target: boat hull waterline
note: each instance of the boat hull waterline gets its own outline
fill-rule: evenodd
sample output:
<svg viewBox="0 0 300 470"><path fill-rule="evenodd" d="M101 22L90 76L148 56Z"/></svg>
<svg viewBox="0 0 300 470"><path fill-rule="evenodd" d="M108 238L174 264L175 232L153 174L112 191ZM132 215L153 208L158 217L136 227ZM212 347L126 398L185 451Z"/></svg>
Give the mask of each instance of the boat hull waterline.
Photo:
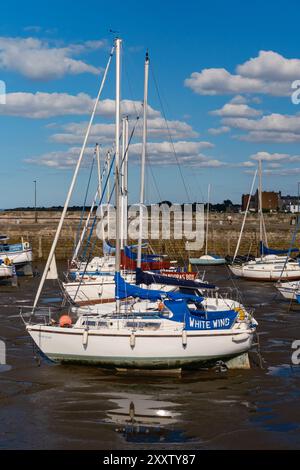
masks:
<svg viewBox="0 0 300 470"><path fill-rule="evenodd" d="M254 329L240 330L236 329L214 332L187 332L186 339L186 346L183 342L182 332L163 332L159 335L141 331L134 336L135 343L132 347L132 331L124 332L92 331L88 333L87 345L78 340L78 335L84 337L85 330L71 329L61 330L63 328L38 326L27 326L28 331L38 348L52 361L62 363L70 363L91 364L104 367L121 368L164 369L193 366L214 362L221 359L230 359L250 350L253 341ZM159 354L153 354L157 349L159 337Z"/></svg>
<svg viewBox="0 0 300 470"><path fill-rule="evenodd" d="M229 267L232 273L236 276L255 281L278 281L283 279L287 279L291 281L300 280L300 267L293 269L287 270L289 269L282 270L282 268L276 269L269 269L268 267L264 268L256 269L254 267L244 266L237 266L231 265Z"/></svg>

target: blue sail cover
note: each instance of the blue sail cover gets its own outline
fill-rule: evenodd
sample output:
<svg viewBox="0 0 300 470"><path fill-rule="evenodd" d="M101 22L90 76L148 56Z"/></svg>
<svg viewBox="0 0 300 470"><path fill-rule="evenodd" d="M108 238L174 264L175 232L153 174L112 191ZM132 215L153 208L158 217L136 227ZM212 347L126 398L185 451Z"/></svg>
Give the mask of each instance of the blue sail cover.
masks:
<svg viewBox="0 0 300 470"><path fill-rule="evenodd" d="M172 301L166 300L164 303L167 308L172 312L173 316L171 320L176 322L185 322L185 330L222 330L231 329L237 317L238 312L234 310L220 311L200 311L194 312L189 309L185 300Z"/></svg>
<svg viewBox="0 0 300 470"><path fill-rule="evenodd" d="M279 250L273 249L266 247L262 241L260 243L260 254L263 255L282 255L290 253L294 253L299 252L299 249L297 248L283 250Z"/></svg>
<svg viewBox="0 0 300 470"><path fill-rule="evenodd" d="M149 285L154 284L160 284L167 285L176 286L184 288L201 289L215 289L215 285L204 283L198 282L191 280L182 279L170 276L165 276L155 273L142 271L139 267L136 270L136 285L143 284Z"/></svg>
<svg viewBox="0 0 300 470"><path fill-rule="evenodd" d="M150 254L143 254L142 257L141 262L146 262L144 263L150 262L154 262L158 261L163 258L164 258L164 255ZM132 250L131 247L125 246L124 248L124 252L127 258L131 259L129 260L137 261L137 253Z"/></svg>
<svg viewBox="0 0 300 470"><path fill-rule="evenodd" d="M104 254L111 255L111 254L115 254L116 250L117 249L108 242L107 243L105 239L103 242L103 250ZM147 247L148 245L149 244L146 243L142 244L142 247ZM132 245L131 248L132 249L137 247L137 245Z"/></svg>
<svg viewBox="0 0 300 470"><path fill-rule="evenodd" d="M159 290L144 289L135 285L130 284L125 282L120 273L115 273L115 295L116 299L124 299L128 297L141 298L139 299L155 301L167 299L178 300L184 300L200 303L204 299L199 296L186 294L178 292L167 292Z"/></svg>

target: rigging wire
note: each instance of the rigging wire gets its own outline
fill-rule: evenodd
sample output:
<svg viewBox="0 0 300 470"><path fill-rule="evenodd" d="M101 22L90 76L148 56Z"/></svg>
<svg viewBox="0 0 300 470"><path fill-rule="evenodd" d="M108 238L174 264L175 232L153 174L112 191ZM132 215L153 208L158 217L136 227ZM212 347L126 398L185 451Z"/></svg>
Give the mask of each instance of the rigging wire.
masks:
<svg viewBox="0 0 300 470"><path fill-rule="evenodd" d="M76 236L76 243L75 245L76 247L79 241L80 233L83 222L83 220L85 212L87 200L88 195L91 181L91 179L94 167L95 161L96 152L94 151L92 162L90 170L88 182L85 195L84 201L81 213L81 216L77 231Z"/></svg>
<svg viewBox="0 0 300 470"><path fill-rule="evenodd" d="M152 76L155 86L163 116L166 126L172 148L176 161L177 165L180 175L186 194L188 202L192 202L191 201L187 185L186 185L181 167L175 148L171 133L166 116L165 110L163 104L160 92L159 93L158 83L155 76L152 63L150 63L150 68Z"/></svg>

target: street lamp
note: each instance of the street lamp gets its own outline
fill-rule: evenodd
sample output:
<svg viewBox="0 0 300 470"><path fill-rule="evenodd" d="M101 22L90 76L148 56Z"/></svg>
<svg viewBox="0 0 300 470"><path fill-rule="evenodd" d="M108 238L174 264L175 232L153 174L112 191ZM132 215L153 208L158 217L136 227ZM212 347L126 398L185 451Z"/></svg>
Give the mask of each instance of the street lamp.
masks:
<svg viewBox="0 0 300 470"><path fill-rule="evenodd" d="M37 182L38 181L34 180L34 205L35 219L35 223L37 223Z"/></svg>

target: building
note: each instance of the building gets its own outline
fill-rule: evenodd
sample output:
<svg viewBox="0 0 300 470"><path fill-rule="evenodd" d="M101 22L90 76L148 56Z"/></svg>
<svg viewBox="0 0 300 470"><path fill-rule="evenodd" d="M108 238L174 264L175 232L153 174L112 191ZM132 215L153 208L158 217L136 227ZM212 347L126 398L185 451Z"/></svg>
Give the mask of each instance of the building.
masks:
<svg viewBox="0 0 300 470"><path fill-rule="evenodd" d="M291 195L284 196L279 192L281 203L280 209L284 211L291 212L297 212L299 211L295 208L298 208L299 204L299 196L289 196Z"/></svg>
<svg viewBox="0 0 300 470"><path fill-rule="evenodd" d="M242 197L242 206L241 208L242 212L246 211L247 205L248 205L248 201L250 196L249 194L243 194ZM251 196L249 207L250 212L251 211L255 211L255 196Z"/></svg>
<svg viewBox="0 0 300 470"><path fill-rule="evenodd" d="M262 194L262 207L263 211L278 211L281 207L281 202L280 193L274 192L273 191L269 192L263 191ZM259 196L258 191L252 196L250 201L249 210L255 211L257 212L259 208ZM242 211L245 211L246 209L249 197L249 193L248 195L242 195Z"/></svg>

